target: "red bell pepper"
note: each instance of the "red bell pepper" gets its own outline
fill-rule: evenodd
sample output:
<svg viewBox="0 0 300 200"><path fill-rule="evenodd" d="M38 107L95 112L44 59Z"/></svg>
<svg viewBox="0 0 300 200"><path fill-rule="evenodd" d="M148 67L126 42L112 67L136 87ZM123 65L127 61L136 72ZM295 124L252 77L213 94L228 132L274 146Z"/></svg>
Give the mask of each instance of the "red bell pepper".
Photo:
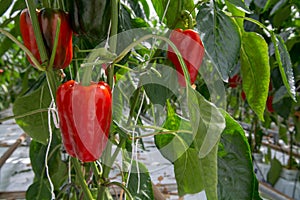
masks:
<svg viewBox="0 0 300 200"><path fill-rule="evenodd" d="M69 65L72 60L72 31L69 20L69 15L62 10L58 10L47 8L37 11L37 14L42 35L49 59L52 52L55 39L57 24L59 18L61 22L60 31L58 37L58 42L56 50L55 57L53 65L53 69L64 69ZM20 16L20 25L21 35L23 39L25 45L32 53L38 61L42 64L38 48L33 29L33 27L28 9L24 9ZM31 64L34 65L30 58L27 56L28 59Z"/></svg>
<svg viewBox="0 0 300 200"><path fill-rule="evenodd" d="M273 96L268 96L267 99L266 104L267 110L271 113L275 112L274 111L273 104L272 106L273 102Z"/></svg>
<svg viewBox="0 0 300 200"><path fill-rule="evenodd" d="M67 153L74 157L75 157L84 162L89 162L97 160L101 155L107 144L111 121L112 113L112 96L110 88L105 82L92 83L90 86L84 86L72 80L63 84L58 88L56 100L57 100L57 106L60 122L60 126L62 134L63 143Z"/></svg>
<svg viewBox="0 0 300 200"><path fill-rule="evenodd" d="M176 29L170 33L170 40L172 41L179 51L182 56L185 63L187 67L190 77L191 84L193 84L195 81L197 77L199 68L200 68L204 56L205 50L204 52L204 47L198 33L195 31L191 29L184 30L180 29ZM177 71L178 79L180 85L182 86L186 86L182 68L181 66L178 57L170 45L168 48L167 56L170 61L174 64Z"/></svg>
<svg viewBox="0 0 300 200"><path fill-rule="evenodd" d="M234 75L234 76L229 78L228 83L229 83L229 87L234 88L235 88L242 83L242 80L240 76L238 75L240 74L238 74Z"/></svg>

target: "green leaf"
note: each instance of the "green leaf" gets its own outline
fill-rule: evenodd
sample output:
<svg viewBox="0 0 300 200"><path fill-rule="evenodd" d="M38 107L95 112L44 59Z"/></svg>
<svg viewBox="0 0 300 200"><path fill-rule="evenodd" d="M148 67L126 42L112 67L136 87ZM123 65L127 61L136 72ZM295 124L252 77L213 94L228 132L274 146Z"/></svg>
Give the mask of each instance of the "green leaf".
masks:
<svg viewBox="0 0 300 200"><path fill-rule="evenodd" d="M234 4L234 3L230 1L232 0L229 0L225 1L229 11L231 12L233 16L239 16L235 18L232 19L235 20L238 25L240 30L244 30L244 22L245 12L247 11L245 11L238 6ZM242 1L237 1L240 2ZM244 4L243 1L242 3Z"/></svg>
<svg viewBox="0 0 300 200"><path fill-rule="evenodd" d="M281 139L286 143L284 144L288 144L288 132L287 128L284 124L280 124L279 127L279 139Z"/></svg>
<svg viewBox="0 0 300 200"><path fill-rule="evenodd" d="M221 113L213 104L209 102L195 90L194 91L189 85L187 88L188 102L188 106L190 117L190 121L192 128L194 138L193 143L180 158L175 161L174 164L175 175L178 186L178 191L180 196L187 194L192 194L197 193L205 189L206 195L208 199L217 199L217 146L221 134L225 126L225 119Z"/></svg>
<svg viewBox="0 0 300 200"><path fill-rule="evenodd" d="M2 15L6 12L13 2L13 0L1 0L0 3L1 7L0 8L0 16L4 16Z"/></svg>
<svg viewBox="0 0 300 200"><path fill-rule="evenodd" d="M13 108L13 112L15 116L24 115L28 116L23 117L19 119L16 119L16 123L30 136L34 139L44 144L47 144L47 140L49 135L48 126L48 112L45 112L45 109L48 109L51 101L50 93L48 87L46 83L45 78L41 78L40 80L35 83L31 89L24 94L18 97L14 103ZM27 115L27 113L36 111L36 114Z"/></svg>
<svg viewBox="0 0 300 200"><path fill-rule="evenodd" d="M276 12L276 13L273 17L272 23L275 29L276 28L280 29L282 27L283 23L285 23L291 16L291 11L292 13L291 6L292 5L288 5L286 6L281 9L280 8L280 12Z"/></svg>
<svg viewBox="0 0 300 200"><path fill-rule="evenodd" d="M186 194L193 194L201 192L204 189L208 200L212 200L217 199L217 185L218 181L217 176L217 150L218 148L216 144L207 156L201 159L199 158L197 150L193 148L189 148L179 159L174 162L174 169L176 181L178 186L178 191L180 197Z"/></svg>
<svg viewBox="0 0 300 200"><path fill-rule="evenodd" d="M51 199L51 195L50 188L48 180L37 180L27 189L26 194L26 199L37 200L47 200Z"/></svg>
<svg viewBox="0 0 300 200"><path fill-rule="evenodd" d="M150 15L150 10L147 0L139 0L143 6L143 10L147 18L149 19Z"/></svg>
<svg viewBox="0 0 300 200"><path fill-rule="evenodd" d="M243 128L228 114L224 112L224 114L226 121L226 127L222 134L218 150L218 199L253 199L253 194L255 194L255 183L256 177L253 171L253 167L251 157L251 150L244 132Z"/></svg>
<svg viewBox="0 0 300 200"><path fill-rule="evenodd" d="M203 35L202 40L207 53L215 67L221 76L221 77L227 83L229 73L235 65L240 52L241 40L237 24L235 24L233 20L222 11L213 5L207 4L202 4L199 8L198 14L196 18L197 23L197 27Z"/></svg>
<svg viewBox="0 0 300 200"><path fill-rule="evenodd" d="M154 199L154 198L151 179L148 170L144 164L140 162L135 162L137 161L133 160L132 165L132 170L135 170L130 173L128 185L128 189L135 200L150 200Z"/></svg>
<svg viewBox="0 0 300 200"><path fill-rule="evenodd" d="M175 161L184 154L187 149L191 146L193 141L193 137L192 134L187 133L177 132L178 133L168 134L158 134L154 136L155 142L156 147L157 147L162 155L172 163ZM171 106L169 102L167 102L167 118L163 126L164 129L176 131L181 130L190 131L191 128L189 123L190 122L185 119L181 117L176 114L174 109Z"/></svg>
<svg viewBox="0 0 300 200"><path fill-rule="evenodd" d="M163 66L162 70L158 69L154 70L149 70L142 74L140 80L144 88L146 93L150 100L153 104L159 104L163 106L165 105L167 99L169 99L172 95L176 94L178 89L178 85L176 80L177 76L176 71L171 68L167 68Z"/></svg>
<svg viewBox="0 0 300 200"><path fill-rule="evenodd" d="M152 0L152 5L153 5L158 17L159 17L159 18L161 21L164 13L164 9L165 9L163 6L163 1L161 0Z"/></svg>
<svg viewBox="0 0 300 200"><path fill-rule="evenodd" d="M225 121L223 116L215 106L209 102L197 92L191 88L188 88L188 106L191 120L189 122L178 116L169 104L167 104L168 111L167 115L167 119L163 127L170 130L185 130L189 131L191 125L192 127L193 134L183 133L165 134L161 135L159 134L155 136L155 142L163 156L164 156L174 164L175 177L177 182L179 195L182 196L186 194L195 194L205 189L206 195L209 199L217 199L217 146L221 132L222 132L225 126Z"/></svg>
<svg viewBox="0 0 300 200"><path fill-rule="evenodd" d="M296 101L296 92L294 76L293 72L293 68L290 57L289 53L284 42L284 41L281 36L277 35L276 36L275 40L274 38L273 40L275 47L275 53L276 59L278 63L279 68L283 82L289 94L294 101Z"/></svg>
<svg viewBox="0 0 300 200"><path fill-rule="evenodd" d="M271 184L273 187L279 178L281 173L282 167L282 166L279 160L274 157L271 161L271 166L267 174L267 182Z"/></svg>
<svg viewBox="0 0 300 200"><path fill-rule="evenodd" d="M10 15L11 15L15 12L26 8L26 2L22 0L19 0L15 1L15 2L11 10Z"/></svg>
<svg viewBox="0 0 300 200"><path fill-rule="evenodd" d="M13 42L12 40L7 37L3 37L5 38L2 41L0 40L1 41L0 46L1 46L0 51L0 57L5 53L11 48L12 48L14 43ZM14 26L10 31L10 35L11 34L15 37L17 37L19 34L19 27ZM17 23L17 21L13 22L16 23Z"/></svg>
<svg viewBox="0 0 300 200"><path fill-rule="evenodd" d="M243 0L226 0L226 4L227 2L233 5L238 9L249 14L250 13L251 13L250 9L248 8Z"/></svg>
<svg viewBox="0 0 300 200"><path fill-rule="evenodd" d="M225 120L223 116L216 106L210 102L205 99L202 95L189 86L187 88L188 102L188 106L190 117L191 124L194 138L194 143L195 147L199 150L199 155L201 159L207 156L212 149L218 142L220 138L221 134L225 127Z"/></svg>
<svg viewBox="0 0 300 200"><path fill-rule="evenodd" d="M167 23L166 23L168 27L172 29L175 28L184 28L185 22L182 15L182 11L192 11L194 10L194 1L192 0L163 0L163 8L168 10L167 11L165 17L166 17ZM193 14L193 12L192 12L192 16Z"/></svg>
<svg viewBox="0 0 300 200"><path fill-rule="evenodd" d="M267 98L270 79L270 71L268 51L268 46L266 42L262 36L256 33L252 32L244 32L242 39L241 62L241 71L243 83L243 89L246 95L247 100L249 104L252 109L257 115L261 121L265 120L263 116L265 108Z"/></svg>
<svg viewBox="0 0 300 200"><path fill-rule="evenodd" d="M201 164L200 160L198 156L198 152L193 148L189 148L181 157L174 162L174 170L175 174L176 182L178 186L178 190L179 196L182 196L186 194L194 194L200 192L204 190L204 186L203 173L201 168Z"/></svg>
<svg viewBox="0 0 300 200"><path fill-rule="evenodd" d="M57 137L60 133L58 130L54 132L53 133L53 139L50 147L50 151L48 155L48 165L49 173L55 189L57 191L59 191L67 177L67 168L66 163L62 162L61 151L61 140ZM46 168L45 167L45 161L46 155L47 145L44 145L34 140L32 140L30 146L30 159L33 171L34 171L36 181L37 179L42 180L47 179L45 172Z"/></svg>
<svg viewBox="0 0 300 200"><path fill-rule="evenodd" d="M295 140L296 142L300 142L300 123L295 123ZM300 119L295 116L294 117L294 120L298 120Z"/></svg>
<svg viewBox="0 0 300 200"><path fill-rule="evenodd" d="M276 113L282 117L282 118L287 119L289 118L291 112L292 104L292 99L288 97L287 97L285 98L284 98L277 102L272 105Z"/></svg>
<svg viewBox="0 0 300 200"><path fill-rule="evenodd" d="M272 11L271 9L270 16L271 16L277 12L287 3L288 3L288 0L280 0L275 4L277 5L273 6Z"/></svg>

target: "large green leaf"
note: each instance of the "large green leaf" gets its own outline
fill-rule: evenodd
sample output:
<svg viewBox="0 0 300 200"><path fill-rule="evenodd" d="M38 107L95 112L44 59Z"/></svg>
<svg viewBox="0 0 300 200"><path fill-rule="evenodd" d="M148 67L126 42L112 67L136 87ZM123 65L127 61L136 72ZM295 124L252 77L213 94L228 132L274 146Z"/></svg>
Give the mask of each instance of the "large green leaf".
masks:
<svg viewBox="0 0 300 200"><path fill-rule="evenodd" d="M193 141L193 135L186 132L184 134L183 131L190 131L191 127L190 126L189 121L181 117L176 114L174 109L173 109L168 101L167 105L167 118L163 126L164 129L176 131L180 130L183 132L177 132L173 134L158 134L154 137L156 145L162 155L171 162L173 163L191 146Z"/></svg>
<svg viewBox="0 0 300 200"><path fill-rule="evenodd" d="M198 193L204 189L208 200L212 200L217 199L217 185L218 181L217 176L217 150L218 148L216 144L206 157L200 159L198 152L195 148L191 148L187 149L185 153L178 159L174 163L174 168L176 181L178 186L178 191L180 197L186 194L193 194Z"/></svg>
<svg viewBox="0 0 300 200"><path fill-rule="evenodd" d="M256 113L260 120L264 120L263 114L264 112L267 98L270 79L270 69L268 51L268 46L266 42L262 36L256 33L252 32L244 32L242 39L241 62L241 70L243 85L243 89L246 95L247 100L252 110Z"/></svg>
<svg viewBox="0 0 300 200"><path fill-rule="evenodd" d="M197 22L197 27L203 35L202 39L207 53L215 67L218 71L224 81L228 81L228 73L232 70L236 63L238 57L240 53L241 42L240 35L238 29L238 25L228 16L214 5L209 4L203 4L199 6L199 10L198 14L196 18Z"/></svg>
<svg viewBox="0 0 300 200"><path fill-rule="evenodd" d="M167 115L167 119L163 126L164 129L171 130L181 130L182 132L171 134L159 134L155 136L155 141L156 145L164 157L171 161L174 165L175 177L177 182L179 195L182 196L186 194L194 194L204 190L208 199L217 199L217 146L220 136L220 135L225 127L225 120L223 116L217 108L203 97L196 91L189 87L188 88L188 105L190 121L188 121L177 115L170 105L167 104L168 111ZM192 129L192 134L187 132Z"/></svg>
<svg viewBox="0 0 300 200"><path fill-rule="evenodd" d="M224 112L226 120L226 129L223 131L219 145L218 154L218 199L254 199L253 195L257 193L257 190L255 193L255 181L256 177L253 171L253 167L251 157L251 150L244 132L243 128L228 114Z"/></svg>
<svg viewBox="0 0 300 200"><path fill-rule="evenodd" d="M51 199L50 185L49 184L48 180L37 180L31 185L29 187L26 192L26 199L37 200L46 200Z"/></svg>
<svg viewBox="0 0 300 200"><path fill-rule="evenodd" d="M176 181L178 186L178 190L179 196L182 196L186 194L194 194L204 190L204 186L203 173L201 168L201 164L200 160L198 156L198 152L193 148L189 148L181 157L174 162L174 169Z"/></svg>
<svg viewBox="0 0 300 200"><path fill-rule="evenodd" d="M194 139L194 144L196 149L198 149L200 158L203 158L209 154L209 153L219 141L221 134L225 127L225 120L222 114L215 105L208 101L199 93L193 89L189 86L187 87L188 103L188 107L190 118Z"/></svg>
<svg viewBox="0 0 300 200"><path fill-rule="evenodd" d="M285 44L284 41L281 36L277 35L275 40L274 38L273 40L275 47L275 53L276 59L278 63L279 68L283 82L289 94L294 101L296 101L296 92L294 76L293 72L293 68L290 57L289 53Z"/></svg>
<svg viewBox="0 0 300 200"><path fill-rule="evenodd" d="M199 93L188 86L187 90L188 100L188 106L190 117L190 121L192 128L194 138L193 143L187 151L178 159L174 163L175 176L177 181L179 195L191 194L201 192L199 191L205 190L208 199L217 199L217 146L222 132L225 127L225 119L221 113L213 104L209 102L202 96Z"/></svg>
<svg viewBox="0 0 300 200"><path fill-rule="evenodd" d="M25 115L24 117L16 119L17 124L30 136L34 139L46 145L49 134L48 127L48 113L44 111L50 106L51 99L48 87L44 77L34 84L32 88L24 94L18 97L14 103L13 108L13 112L15 116Z"/></svg>
<svg viewBox="0 0 300 200"><path fill-rule="evenodd" d="M143 163L139 162L138 162L134 161L132 161L132 166L131 166L134 171L131 172L129 178L128 185L128 189L135 200L150 200L154 199L154 198L151 179L148 171L146 167Z"/></svg>

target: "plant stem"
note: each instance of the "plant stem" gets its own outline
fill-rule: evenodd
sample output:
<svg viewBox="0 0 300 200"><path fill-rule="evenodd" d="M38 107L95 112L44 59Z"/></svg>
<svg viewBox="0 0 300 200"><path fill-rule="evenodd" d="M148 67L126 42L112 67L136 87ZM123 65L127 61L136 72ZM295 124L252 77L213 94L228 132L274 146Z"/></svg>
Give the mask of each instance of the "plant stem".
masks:
<svg viewBox="0 0 300 200"><path fill-rule="evenodd" d="M107 186L115 185L119 187L124 190L127 196L130 200L133 200L133 198L129 190L122 184L118 182L109 182Z"/></svg>
<svg viewBox="0 0 300 200"><path fill-rule="evenodd" d="M289 131L290 137L290 145L289 156L288 169L292 169L293 161L293 131Z"/></svg>
<svg viewBox="0 0 300 200"><path fill-rule="evenodd" d="M47 70L46 72L46 76L48 83L49 88L51 96L55 102L56 96L56 91L58 87L57 84L57 82L55 74L53 70Z"/></svg>
<svg viewBox="0 0 300 200"><path fill-rule="evenodd" d="M165 41L168 45L172 46L171 47L174 51L175 52L182 67L185 79L187 83L190 83L190 78L189 73L182 57L179 51L172 41L171 43L171 41L167 38L162 36L152 34L148 34L138 39L134 42L129 45L117 56L113 62L113 64L120 62L126 55L133 48L138 45L142 42L147 40L153 38L159 39Z"/></svg>
<svg viewBox="0 0 300 200"><path fill-rule="evenodd" d="M52 70L53 69L53 65L55 58L57 48L59 37L61 22L60 18L58 18L57 23L56 29L54 42L52 51L48 67L47 68L48 70Z"/></svg>
<svg viewBox="0 0 300 200"><path fill-rule="evenodd" d="M111 29L110 46L110 50L112 53L116 53L117 45L117 40L118 20L118 7L119 1L117 0L112 0L111 3L111 14L112 12L111 19ZM103 173L102 177L107 179L111 168L111 166L114 161L115 160L111 160L111 156L112 146L111 142L108 142L108 143L105 150L103 158L104 158L104 162L108 165L104 165L103 168ZM114 62L108 69L108 84L109 84L112 89L113 87L114 65Z"/></svg>
<svg viewBox="0 0 300 200"><path fill-rule="evenodd" d="M75 158L72 157L71 160L74 166L76 173L79 177L79 181L84 193L85 197L89 200L93 200L94 199L89 189L84 177L80 168L80 166L79 161Z"/></svg>
<svg viewBox="0 0 300 200"><path fill-rule="evenodd" d="M110 50L112 53L116 53L117 49L117 42L118 24L118 17L119 5L119 1L117 0L111 0L111 25L110 42ZM114 69L114 64L112 64L108 69L108 83L111 87L112 89L113 85Z"/></svg>

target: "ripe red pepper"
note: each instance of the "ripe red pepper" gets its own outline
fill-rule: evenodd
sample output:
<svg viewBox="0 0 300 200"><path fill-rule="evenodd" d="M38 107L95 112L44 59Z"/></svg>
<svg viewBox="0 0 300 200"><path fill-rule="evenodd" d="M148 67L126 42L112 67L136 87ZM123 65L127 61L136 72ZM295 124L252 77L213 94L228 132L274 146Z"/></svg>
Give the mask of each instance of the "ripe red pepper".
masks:
<svg viewBox="0 0 300 200"><path fill-rule="evenodd" d="M37 14L42 35L48 56L49 60L52 52L55 39L57 24L59 18L61 22L60 29L54 62L53 65L53 69L64 69L69 65L72 60L72 30L70 26L69 18L68 14L61 10L57 10L49 8L45 8L37 12ZM20 16L20 28L22 37L25 45L32 53L38 61L42 64L36 40L34 34L33 27L28 9L24 9ZM29 61L33 66L33 63L27 55Z"/></svg>
<svg viewBox="0 0 300 200"><path fill-rule="evenodd" d="M180 29L176 29L170 33L170 40L172 41L179 51L182 56L187 68L190 75L190 81L192 85L195 81L197 77L199 68L200 68L204 55L204 48L201 40L198 33L195 31L191 29L184 30ZM167 56L170 61L174 64L177 71L178 79L180 85L182 86L186 86L182 68L176 54L170 45L168 48Z"/></svg>
<svg viewBox="0 0 300 200"><path fill-rule="evenodd" d="M229 83L229 87L234 88L235 88L242 83L242 80L240 76L238 75L240 74L238 74L234 75L234 76L229 78L228 83Z"/></svg>
<svg viewBox="0 0 300 200"><path fill-rule="evenodd" d="M84 162L89 162L97 160L101 155L107 144L111 121L112 113L112 96L110 88L105 82L92 83L90 86L83 86L73 80L70 80L59 87L57 91L57 95L56 99L58 112L60 121L60 125L64 146L68 154Z"/></svg>
<svg viewBox="0 0 300 200"><path fill-rule="evenodd" d="M245 101L246 99L246 95L244 91L242 91L241 94L242 100Z"/></svg>
<svg viewBox="0 0 300 200"><path fill-rule="evenodd" d="M275 112L274 111L272 104L273 102L273 96L268 96L266 104L267 110L271 113Z"/></svg>

